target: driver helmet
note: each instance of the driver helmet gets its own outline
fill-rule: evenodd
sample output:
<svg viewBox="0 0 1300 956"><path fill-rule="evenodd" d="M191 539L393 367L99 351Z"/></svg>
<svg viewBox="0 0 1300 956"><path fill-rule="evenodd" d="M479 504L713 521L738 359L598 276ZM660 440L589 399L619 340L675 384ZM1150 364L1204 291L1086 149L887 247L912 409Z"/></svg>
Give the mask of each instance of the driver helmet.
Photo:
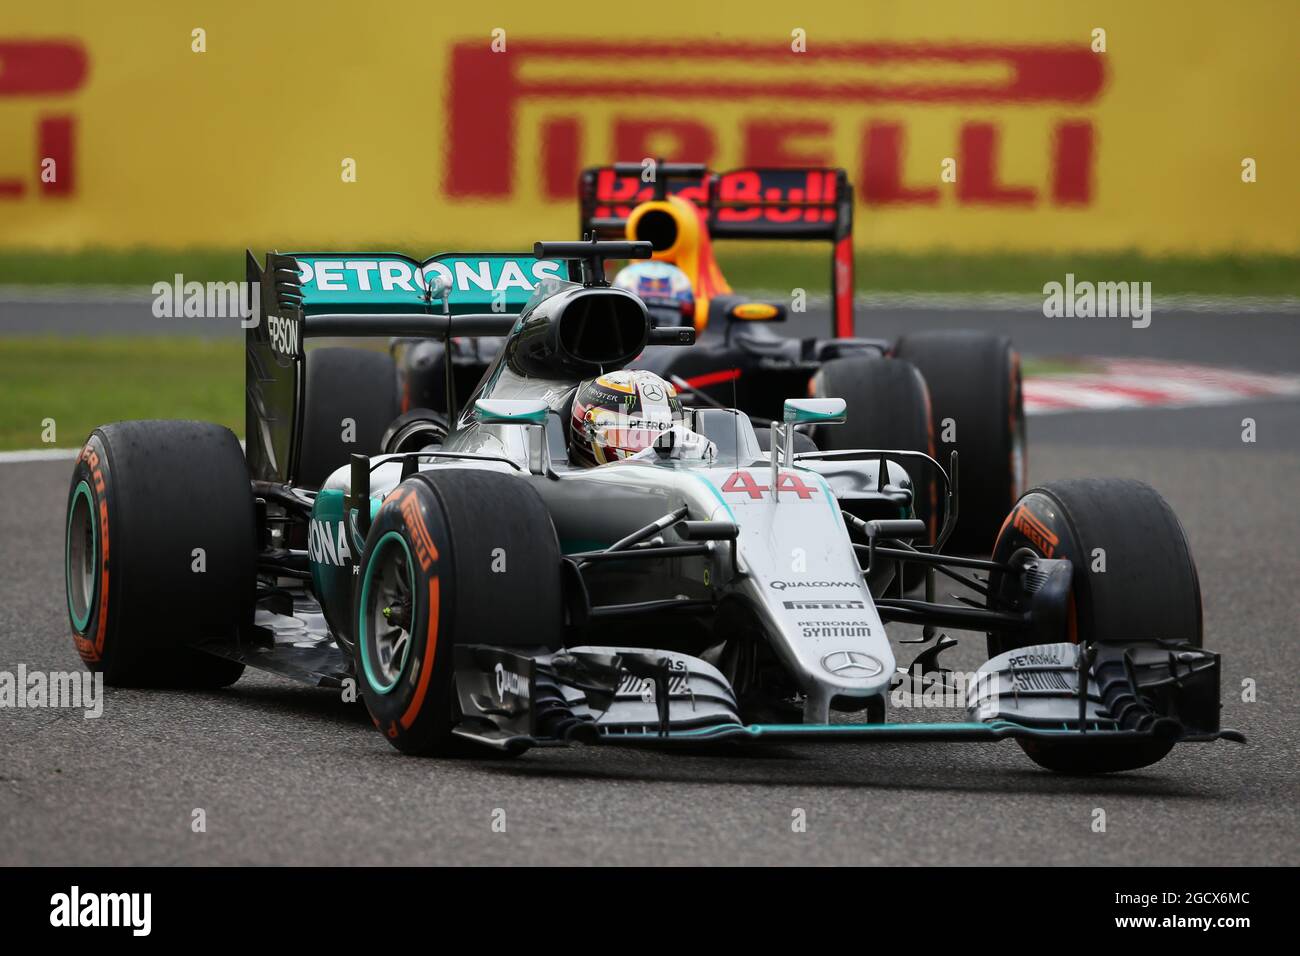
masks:
<svg viewBox="0 0 1300 956"><path fill-rule="evenodd" d="M693 326L695 317L695 298L689 277L682 269L670 263L659 261L645 261L630 264L619 271L613 282L614 287L623 289L639 297L646 306L654 327Z"/></svg>
<svg viewBox="0 0 1300 956"><path fill-rule="evenodd" d="M570 425L570 457L574 464L590 467L629 458L652 446L662 434L685 424L686 416L676 388L651 371L623 369L585 381L578 386L572 405Z"/></svg>

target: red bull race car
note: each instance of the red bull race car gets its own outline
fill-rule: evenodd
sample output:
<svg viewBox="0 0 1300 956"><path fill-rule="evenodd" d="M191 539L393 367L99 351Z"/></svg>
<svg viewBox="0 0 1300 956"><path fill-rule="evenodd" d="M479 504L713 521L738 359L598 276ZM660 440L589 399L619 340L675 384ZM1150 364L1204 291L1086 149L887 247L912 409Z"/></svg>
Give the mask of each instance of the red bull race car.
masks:
<svg viewBox="0 0 1300 956"><path fill-rule="evenodd" d="M998 532L997 518L1024 492L1026 477L1025 433L1019 357L1008 338L977 331L948 330L907 334L895 341L858 337L854 306L853 189L843 168L750 168L713 173L700 163L621 163L584 170L579 181L580 233L602 239L648 240L654 251L651 263L630 263L613 282L644 299L656 324L691 324L699 335L695 349L651 349L639 361L702 403L740 407L760 426L780 417L783 400L791 394L844 397L851 411L849 429L814 428L799 439L808 450L832 450L869 446L916 450L946 462L959 449L963 466L963 502L971 503L953 532L950 548L957 553L988 553ZM828 334L800 337L786 331L799 310L792 292L763 298L734 291L714 255L715 240L798 240L830 243L830 298ZM918 514L937 532L934 484L918 503Z"/></svg>

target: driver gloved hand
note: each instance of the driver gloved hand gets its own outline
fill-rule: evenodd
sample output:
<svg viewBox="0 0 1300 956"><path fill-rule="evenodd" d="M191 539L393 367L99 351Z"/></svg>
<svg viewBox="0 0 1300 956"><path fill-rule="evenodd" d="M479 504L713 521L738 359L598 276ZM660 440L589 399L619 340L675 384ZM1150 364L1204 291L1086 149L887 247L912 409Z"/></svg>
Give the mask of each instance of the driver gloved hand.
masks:
<svg viewBox="0 0 1300 956"><path fill-rule="evenodd" d="M681 425L675 425L658 435L651 445L631 457L638 460L670 459L675 460L709 460L715 458L717 454L716 444L704 436Z"/></svg>

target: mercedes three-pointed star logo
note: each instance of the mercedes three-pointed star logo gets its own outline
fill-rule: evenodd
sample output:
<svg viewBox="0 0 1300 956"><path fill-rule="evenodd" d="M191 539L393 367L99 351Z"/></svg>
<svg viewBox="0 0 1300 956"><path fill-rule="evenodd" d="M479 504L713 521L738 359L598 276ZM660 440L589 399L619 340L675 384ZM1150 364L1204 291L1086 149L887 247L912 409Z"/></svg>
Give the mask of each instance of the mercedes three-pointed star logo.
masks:
<svg viewBox="0 0 1300 956"><path fill-rule="evenodd" d="M830 653L822 658L821 664L829 673L842 678L866 678L876 676L882 672L884 666L876 658L861 652L849 650L843 650Z"/></svg>

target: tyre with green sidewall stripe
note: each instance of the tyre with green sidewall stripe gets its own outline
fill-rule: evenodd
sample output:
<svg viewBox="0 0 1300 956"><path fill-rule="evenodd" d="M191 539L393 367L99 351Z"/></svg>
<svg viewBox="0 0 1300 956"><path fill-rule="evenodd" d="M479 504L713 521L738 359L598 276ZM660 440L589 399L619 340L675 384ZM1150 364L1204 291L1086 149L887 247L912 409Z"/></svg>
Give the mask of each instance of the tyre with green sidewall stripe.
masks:
<svg viewBox="0 0 1300 956"><path fill-rule="evenodd" d="M558 648L562 644L563 612L560 551L553 525L539 494L524 479L482 469L439 467L408 478L383 501L369 530L354 591L355 670L362 697L377 728L400 752L419 755L456 755L465 749L451 733L459 716L454 686L454 647L459 644Z"/></svg>
<svg viewBox="0 0 1300 956"><path fill-rule="evenodd" d="M95 428L76 460L70 484L65 524L65 594L74 644L87 668L104 674L106 684L122 686L225 686L239 679L244 665L192 649L194 644L229 640L252 621L256 582L256 536L254 504L243 452L231 430L204 421L125 421Z"/></svg>

